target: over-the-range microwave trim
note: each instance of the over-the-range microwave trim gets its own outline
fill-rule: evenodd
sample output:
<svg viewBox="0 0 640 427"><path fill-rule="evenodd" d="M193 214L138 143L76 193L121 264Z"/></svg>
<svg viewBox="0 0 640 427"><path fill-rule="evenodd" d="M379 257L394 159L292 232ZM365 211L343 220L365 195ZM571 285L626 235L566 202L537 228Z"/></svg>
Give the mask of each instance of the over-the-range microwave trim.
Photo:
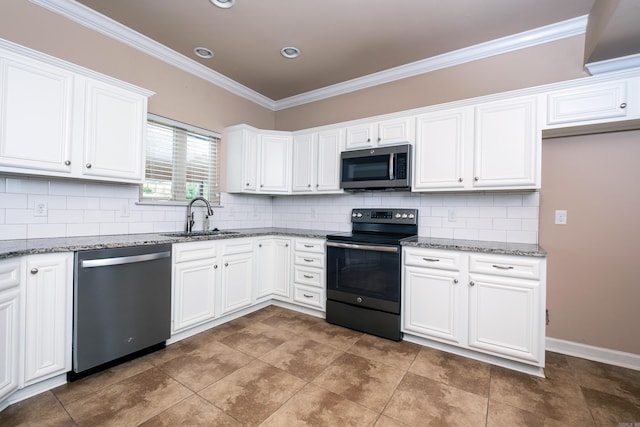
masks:
<svg viewBox="0 0 640 427"><path fill-rule="evenodd" d="M410 144L346 151L341 152L341 158L340 162L341 168L341 188L347 191L409 191L411 187L411 154L412 148ZM353 170L359 166L369 168L369 174L368 179L359 179L353 176ZM373 175L374 170L379 172L378 176Z"/></svg>

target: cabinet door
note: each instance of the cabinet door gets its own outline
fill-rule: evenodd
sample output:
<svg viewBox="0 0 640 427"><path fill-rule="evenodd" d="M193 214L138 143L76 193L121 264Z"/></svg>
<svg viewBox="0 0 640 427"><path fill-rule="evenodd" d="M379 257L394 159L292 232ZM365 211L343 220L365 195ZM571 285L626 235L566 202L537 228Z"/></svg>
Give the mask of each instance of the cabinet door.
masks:
<svg viewBox="0 0 640 427"><path fill-rule="evenodd" d="M352 126L346 129L346 140L345 149L348 150L366 148L371 147L375 145L374 138L375 138L374 133L376 133L376 124L366 124L362 125Z"/></svg>
<svg viewBox="0 0 640 427"><path fill-rule="evenodd" d="M24 384L28 385L55 375L61 374L71 369L71 324L73 279L72 278L72 263L73 255L69 253L59 254L33 255L26 258L25 317L25 351Z"/></svg>
<svg viewBox="0 0 640 427"><path fill-rule="evenodd" d="M471 274L469 285L469 347L501 356L530 363L542 364L544 348L540 343L540 337L544 335L544 304L541 300L541 287L539 281L493 276Z"/></svg>
<svg viewBox="0 0 640 427"><path fill-rule="evenodd" d="M228 255L223 255L221 264L221 303L222 301L221 314L223 315L251 305L252 301L253 269L253 252Z"/></svg>
<svg viewBox="0 0 640 427"><path fill-rule="evenodd" d="M256 287L255 300L276 296L279 299L290 299L290 293L291 246L291 239L273 238L259 240L257 246L257 258L258 262L256 278Z"/></svg>
<svg viewBox="0 0 640 427"><path fill-rule="evenodd" d="M316 185L316 161L314 149L317 137L315 132L310 134L296 135L293 139L293 161L292 192L298 192L307 193L315 191Z"/></svg>
<svg viewBox="0 0 640 427"><path fill-rule="evenodd" d="M341 191L340 184L340 153L344 144L344 131L341 129L322 131L318 134L317 153L317 180L316 187L318 192L332 192Z"/></svg>
<svg viewBox="0 0 640 427"><path fill-rule="evenodd" d="M249 192L256 192L258 188L258 167L259 146L257 133L249 130L243 130L242 133L242 182L242 191Z"/></svg>
<svg viewBox="0 0 640 427"><path fill-rule="evenodd" d="M216 257L174 264L173 297L173 312L172 333L176 333L215 318L216 276L218 269L218 262Z"/></svg>
<svg viewBox="0 0 640 427"><path fill-rule="evenodd" d="M292 159L291 150L292 140L290 136L272 135L260 135L260 186L259 191L266 193L289 193L291 190L291 177Z"/></svg>
<svg viewBox="0 0 640 427"><path fill-rule="evenodd" d="M376 142L379 146L392 145L407 143L413 144L415 137L415 117L402 117L404 118L391 119L379 122L378 125L378 132Z"/></svg>
<svg viewBox="0 0 640 427"><path fill-rule="evenodd" d="M604 83L550 93L547 98L547 125L553 125L567 123L597 120L625 118L629 110L627 103L627 82L623 80Z"/></svg>
<svg viewBox="0 0 640 427"><path fill-rule="evenodd" d="M29 169L37 172L38 170L71 173L72 107L73 75L61 69L25 59L21 60L0 59L0 166Z"/></svg>
<svg viewBox="0 0 640 427"><path fill-rule="evenodd" d="M19 325L20 291L20 263L13 260L0 261L0 402L13 392L18 389L19 379L18 377L19 367L18 359L19 355L19 333L20 329Z"/></svg>
<svg viewBox="0 0 640 427"><path fill-rule="evenodd" d="M462 330L462 315L464 305L462 299L463 285L459 283L459 272L410 267L404 267L404 290L403 294L404 320L404 330L426 337L455 344L461 344L464 334Z"/></svg>
<svg viewBox="0 0 640 427"><path fill-rule="evenodd" d="M143 180L143 142L146 119L146 97L97 81L87 79L86 84L85 118L84 127L84 157L83 174L89 176L95 176L135 182Z"/></svg>
<svg viewBox="0 0 640 427"><path fill-rule="evenodd" d="M415 144L413 190L448 189L460 189L470 184L465 174L465 164L467 152L472 152L473 124L473 111L469 108L463 108L452 110L422 115L417 117L417 136ZM470 145L467 150L465 144Z"/></svg>
<svg viewBox="0 0 640 427"><path fill-rule="evenodd" d="M519 187L534 188L539 187L538 176L538 165L541 146L541 135L537 121L537 97L527 97L518 99L498 101L490 103L482 104L476 108L474 175L474 187L482 188L489 187Z"/></svg>

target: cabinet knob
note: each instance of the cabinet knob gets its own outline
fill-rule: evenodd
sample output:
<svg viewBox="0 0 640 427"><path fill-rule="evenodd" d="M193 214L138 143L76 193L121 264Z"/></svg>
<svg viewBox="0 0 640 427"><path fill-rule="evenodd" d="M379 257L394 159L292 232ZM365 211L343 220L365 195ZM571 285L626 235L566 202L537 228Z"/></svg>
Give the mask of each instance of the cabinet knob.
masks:
<svg viewBox="0 0 640 427"><path fill-rule="evenodd" d="M30 271L30 273L35 275L36 274L37 274L39 270L36 268L32 268Z"/></svg>
<svg viewBox="0 0 640 427"><path fill-rule="evenodd" d="M92 166L92 164L90 163L88 163L85 165L87 169L90 169Z"/></svg>
<svg viewBox="0 0 640 427"><path fill-rule="evenodd" d="M245 185L248 186L251 184L247 182Z"/></svg>
<svg viewBox="0 0 640 427"><path fill-rule="evenodd" d="M71 163L71 161L69 160L67 160L63 163L67 166L69 166Z"/></svg>
<svg viewBox="0 0 640 427"><path fill-rule="evenodd" d="M286 245L285 243L285 247L289 247L289 246L288 242Z"/></svg>
<svg viewBox="0 0 640 427"><path fill-rule="evenodd" d="M627 103L621 103L620 106L621 109L623 109L627 107Z"/></svg>
<svg viewBox="0 0 640 427"><path fill-rule="evenodd" d="M261 248L262 246L262 244L257 245Z"/></svg>
<svg viewBox="0 0 640 427"><path fill-rule="evenodd" d="M463 182L463 178L459 178L458 181L458 182L462 183Z"/></svg>
<svg viewBox="0 0 640 427"><path fill-rule="evenodd" d="M264 187L263 183L262 185L261 183L260 187Z"/></svg>
<svg viewBox="0 0 640 427"><path fill-rule="evenodd" d="M477 181L475 182L479 181L479 177L474 177L474 181Z"/></svg>
<svg viewBox="0 0 640 427"><path fill-rule="evenodd" d="M378 137L377 140L377 142L381 142L381 137Z"/></svg>
<svg viewBox="0 0 640 427"><path fill-rule="evenodd" d="M470 281L469 284L471 286L475 286L475 282L474 281Z"/></svg>
<svg viewBox="0 0 640 427"><path fill-rule="evenodd" d="M453 282L454 284L458 284L459 283L458 279L454 279Z"/></svg>
<svg viewBox="0 0 640 427"><path fill-rule="evenodd" d="M224 266L227 267L228 267L228 263L225 263Z"/></svg>
<svg viewBox="0 0 640 427"><path fill-rule="evenodd" d="M218 268L218 265L215 265L213 266L215 270L216 269Z"/></svg>
<svg viewBox="0 0 640 427"><path fill-rule="evenodd" d="M367 141L368 143L372 141L371 140L370 138L367 138Z"/></svg>
<svg viewBox="0 0 640 427"><path fill-rule="evenodd" d="M307 187L311 187L311 184L308 184Z"/></svg>

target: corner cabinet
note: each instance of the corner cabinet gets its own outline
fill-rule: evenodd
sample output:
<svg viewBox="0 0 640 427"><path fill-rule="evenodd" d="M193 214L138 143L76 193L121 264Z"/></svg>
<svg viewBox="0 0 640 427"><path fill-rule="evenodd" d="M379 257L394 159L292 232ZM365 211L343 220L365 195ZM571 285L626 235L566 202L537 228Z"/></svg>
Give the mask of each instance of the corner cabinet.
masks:
<svg viewBox="0 0 640 427"><path fill-rule="evenodd" d="M147 98L151 92L33 51L22 51L18 48L8 50L0 48L0 172L138 183L143 180L143 147L147 108Z"/></svg>
<svg viewBox="0 0 640 427"><path fill-rule="evenodd" d="M19 260L8 259L0 262L0 403L19 388L19 367L20 345L21 341L19 337L20 330L21 272Z"/></svg>
<svg viewBox="0 0 640 427"><path fill-rule="evenodd" d="M291 239L282 237L268 237L256 239L256 250L255 254L257 263L256 270L257 271L255 285L254 302L258 302L274 298L280 300L289 301L291 296L290 265L291 267Z"/></svg>
<svg viewBox="0 0 640 427"><path fill-rule="evenodd" d="M417 118L417 134L415 147L413 191L489 190L494 189L535 189L540 187L541 132L538 123L539 96L530 96L486 103L420 115Z"/></svg>
<svg viewBox="0 0 640 427"><path fill-rule="evenodd" d="M482 254L443 250L404 247L403 252L403 332L414 336L468 350L537 367L544 367L545 338L546 260L540 257Z"/></svg>
<svg viewBox="0 0 640 427"><path fill-rule="evenodd" d="M245 125L238 125L226 129L227 141L227 191L231 193L250 193L274 195L291 193L292 162L292 138L290 132L264 131Z"/></svg>

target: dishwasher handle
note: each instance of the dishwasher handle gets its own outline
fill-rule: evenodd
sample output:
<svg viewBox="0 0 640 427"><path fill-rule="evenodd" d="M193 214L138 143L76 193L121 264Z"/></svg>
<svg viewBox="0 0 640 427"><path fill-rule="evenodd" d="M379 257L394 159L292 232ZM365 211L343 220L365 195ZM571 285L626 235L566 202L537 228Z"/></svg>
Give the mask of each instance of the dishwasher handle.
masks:
<svg viewBox="0 0 640 427"><path fill-rule="evenodd" d="M164 252L159 252L139 255L98 259L82 260L81 263L81 268L88 268L108 266L128 264L148 261L171 257L171 251L162 251Z"/></svg>

